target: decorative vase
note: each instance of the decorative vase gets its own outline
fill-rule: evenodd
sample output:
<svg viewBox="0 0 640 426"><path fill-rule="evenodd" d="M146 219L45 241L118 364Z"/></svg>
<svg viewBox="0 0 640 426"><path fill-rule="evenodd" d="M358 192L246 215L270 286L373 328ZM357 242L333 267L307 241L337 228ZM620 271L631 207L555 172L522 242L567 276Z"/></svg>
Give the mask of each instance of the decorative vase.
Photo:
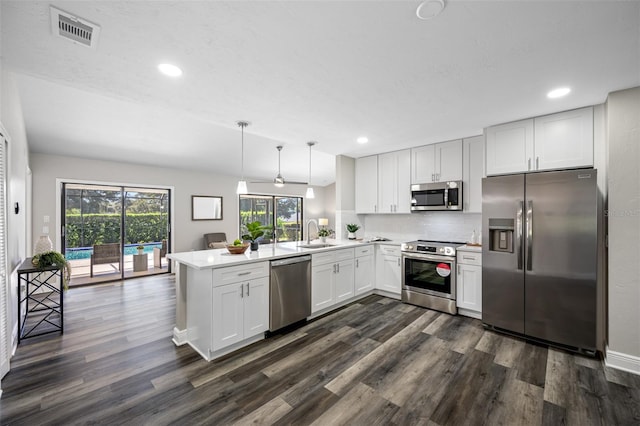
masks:
<svg viewBox="0 0 640 426"><path fill-rule="evenodd" d="M323 244L326 243L326 238L328 237L323 237L325 236L321 237L320 238L320 239Z"/></svg>
<svg viewBox="0 0 640 426"><path fill-rule="evenodd" d="M259 247L259 242L257 241L251 241L250 246L251 251L258 251Z"/></svg>
<svg viewBox="0 0 640 426"><path fill-rule="evenodd" d="M350 240L354 240L356 239L356 235L355 232L348 232L348 239Z"/></svg>
<svg viewBox="0 0 640 426"><path fill-rule="evenodd" d="M138 254L140 255L144 254L144 249L137 249Z"/></svg>
<svg viewBox="0 0 640 426"><path fill-rule="evenodd" d="M50 251L54 248L53 247L52 242L48 235L41 235L35 245L34 252L34 256L35 254L39 254Z"/></svg>

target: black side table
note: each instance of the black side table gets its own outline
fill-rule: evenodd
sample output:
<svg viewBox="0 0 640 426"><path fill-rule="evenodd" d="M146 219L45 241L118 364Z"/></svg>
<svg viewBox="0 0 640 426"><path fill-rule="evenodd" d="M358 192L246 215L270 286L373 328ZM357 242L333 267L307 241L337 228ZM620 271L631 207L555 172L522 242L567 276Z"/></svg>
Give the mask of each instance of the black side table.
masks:
<svg viewBox="0 0 640 426"><path fill-rule="evenodd" d="M46 267L41 269L33 266L31 258L27 258L20 266L17 271L18 277L18 344L23 339L56 332L63 333L63 297L64 289L62 269L57 266Z"/></svg>

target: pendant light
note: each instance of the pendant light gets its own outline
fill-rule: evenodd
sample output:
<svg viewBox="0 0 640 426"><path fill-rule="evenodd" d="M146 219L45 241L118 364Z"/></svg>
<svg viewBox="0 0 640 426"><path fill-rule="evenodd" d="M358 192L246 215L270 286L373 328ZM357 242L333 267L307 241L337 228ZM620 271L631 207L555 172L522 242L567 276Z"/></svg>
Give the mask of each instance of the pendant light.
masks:
<svg viewBox="0 0 640 426"><path fill-rule="evenodd" d="M311 199L315 198L313 186L312 188L311 183L311 148L317 143L313 141L310 141L306 143L309 147L309 166L308 183L309 185L306 191L306 197L307 199Z"/></svg>
<svg viewBox="0 0 640 426"><path fill-rule="evenodd" d="M250 122L242 121L238 121L237 124L241 128L242 134L241 139L242 137L241 148L241 179L238 183L236 192L239 194L248 194L247 186L246 182L244 178L244 128L248 126Z"/></svg>

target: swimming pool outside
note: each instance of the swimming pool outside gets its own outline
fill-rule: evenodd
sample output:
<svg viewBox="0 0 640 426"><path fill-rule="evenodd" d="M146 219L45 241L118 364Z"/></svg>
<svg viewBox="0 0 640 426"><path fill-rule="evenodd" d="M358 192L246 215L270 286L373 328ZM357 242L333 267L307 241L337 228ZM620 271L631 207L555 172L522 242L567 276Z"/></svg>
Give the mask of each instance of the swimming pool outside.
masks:
<svg viewBox="0 0 640 426"><path fill-rule="evenodd" d="M77 248L67 248L65 251L65 258L68 260L72 260L89 259L91 256L94 247L79 247ZM159 242L155 243L151 243L141 244L145 247L143 253L153 253L153 248L157 247L159 250L162 246L162 243ZM130 255L137 254L137 246L140 244L126 244L124 250L124 255Z"/></svg>

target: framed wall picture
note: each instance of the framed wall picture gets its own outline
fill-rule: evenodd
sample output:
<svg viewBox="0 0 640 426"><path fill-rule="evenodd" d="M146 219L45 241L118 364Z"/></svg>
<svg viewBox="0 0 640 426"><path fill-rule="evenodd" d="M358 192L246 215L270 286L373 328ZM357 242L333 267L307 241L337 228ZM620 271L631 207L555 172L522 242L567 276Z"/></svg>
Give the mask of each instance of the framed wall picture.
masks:
<svg viewBox="0 0 640 426"><path fill-rule="evenodd" d="M192 220L223 220L223 212L222 197L216 196L200 196L192 195Z"/></svg>

